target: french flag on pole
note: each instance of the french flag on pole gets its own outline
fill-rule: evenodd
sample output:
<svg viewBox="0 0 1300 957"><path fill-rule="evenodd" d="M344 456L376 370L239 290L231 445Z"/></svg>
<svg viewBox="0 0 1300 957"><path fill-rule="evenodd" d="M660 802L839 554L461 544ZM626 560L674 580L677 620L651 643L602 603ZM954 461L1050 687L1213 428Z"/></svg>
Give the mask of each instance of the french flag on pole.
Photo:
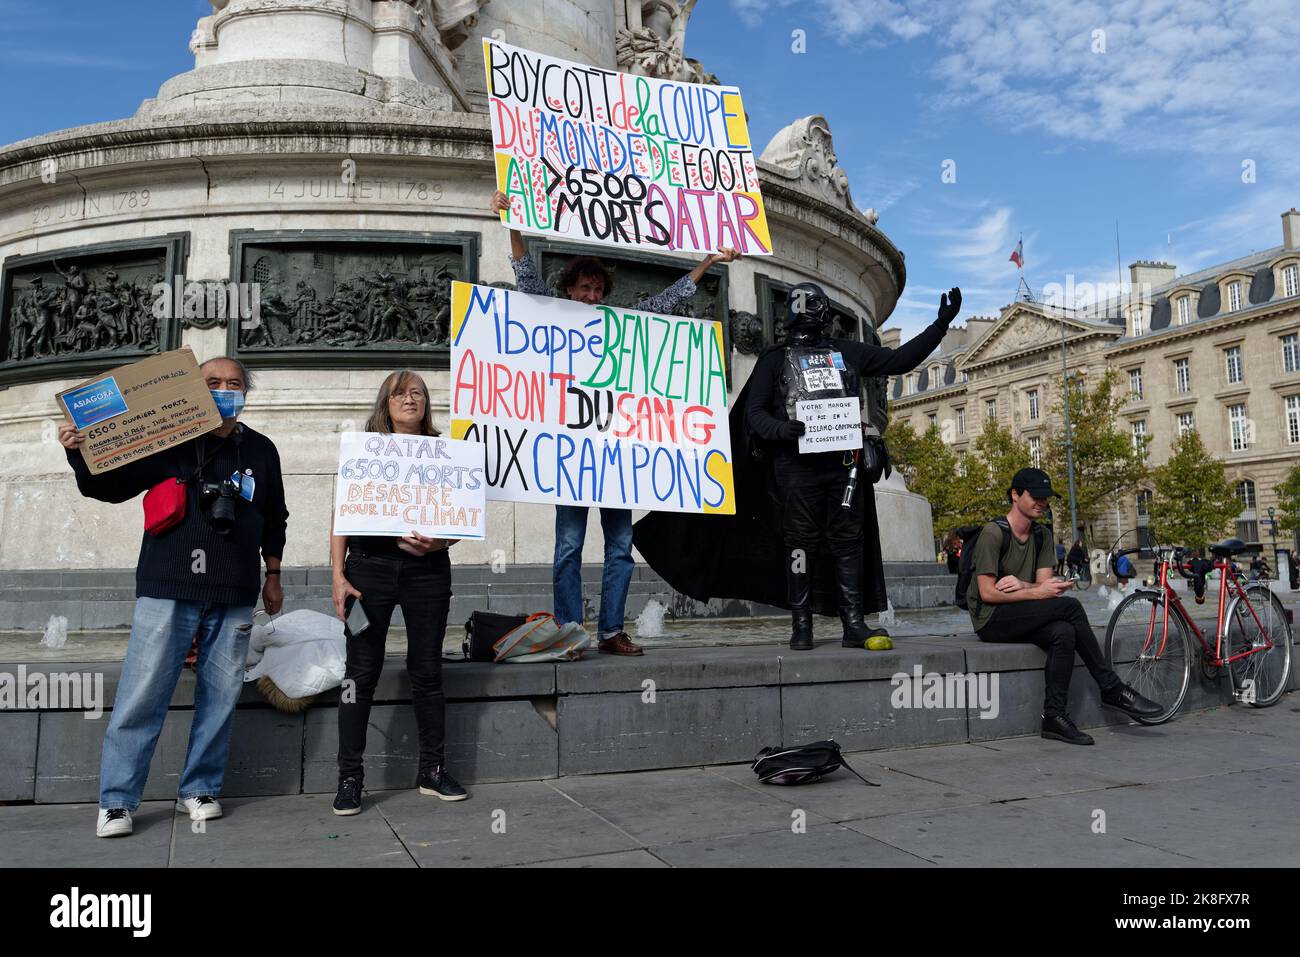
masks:
<svg viewBox="0 0 1300 957"><path fill-rule="evenodd" d="M1023 255L1023 239L1020 239L1016 247L1010 255L1009 260L1015 263L1019 268L1023 269L1024 264Z"/></svg>

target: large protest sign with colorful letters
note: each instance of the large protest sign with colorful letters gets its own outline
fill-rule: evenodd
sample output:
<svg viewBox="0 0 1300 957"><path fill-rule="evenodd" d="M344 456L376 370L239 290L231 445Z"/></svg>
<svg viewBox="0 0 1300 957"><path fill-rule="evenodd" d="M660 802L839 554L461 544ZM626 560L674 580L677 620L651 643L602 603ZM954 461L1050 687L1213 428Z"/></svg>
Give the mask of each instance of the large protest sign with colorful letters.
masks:
<svg viewBox="0 0 1300 957"><path fill-rule="evenodd" d="M617 246L706 253L729 247L748 255L768 255L772 247L739 88L665 80L581 65L484 38L483 47L499 189L511 199L510 208L502 213L503 224L519 230Z"/></svg>
<svg viewBox="0 0 1300 957"><path fill-rule="evenodd" d="M499 500L725 514L735 514L722 331L719 323L523 294L506 289L452 282L450 398L452 437L485 444L487 498Z"/></svg>

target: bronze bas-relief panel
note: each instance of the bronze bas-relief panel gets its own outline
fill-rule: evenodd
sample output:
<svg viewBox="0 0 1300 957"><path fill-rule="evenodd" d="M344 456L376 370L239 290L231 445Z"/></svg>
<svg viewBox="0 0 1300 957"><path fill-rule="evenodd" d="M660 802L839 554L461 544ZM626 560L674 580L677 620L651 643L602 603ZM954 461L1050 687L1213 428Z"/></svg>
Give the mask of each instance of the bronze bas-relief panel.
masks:
<svg viewBox="0 0 1300 957"><path fill-rule="evenodd" d="M188 233L150 239L97 244L5 259L0 281L0 382L11 383L91 374L142 357L179 347L179 326L160 298L160 289L171 290L175 277L184 270Z"/></svg>
<svg viewBox="0 0 1300 957"><path fill-rule="evenodd" d="M447 368L452 280L477 281L478 233L326 232L301 231L279 232L238 231L232 234L232 282L251 285L258 292L258 321L244 321L229 328L230 348L255 365L296 365L301 367L388 366L404 361L393 353Z"/></svg>

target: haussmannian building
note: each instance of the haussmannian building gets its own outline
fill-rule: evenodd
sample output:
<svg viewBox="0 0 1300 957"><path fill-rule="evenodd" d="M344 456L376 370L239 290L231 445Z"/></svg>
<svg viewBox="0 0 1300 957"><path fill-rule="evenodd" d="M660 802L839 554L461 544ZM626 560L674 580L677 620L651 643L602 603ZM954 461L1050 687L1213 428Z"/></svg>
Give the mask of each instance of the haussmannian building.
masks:
<svg viewBox="0 0 1300 957"><path fill-rule="evenodd" d="M1209 452L1222 461L1242 503L1235 535L1270 552L1274 544L1267 509L1278 504L1274 488L1300 459L1300 213L1294 207L1282 214L1282 244L1181 277L1171 263L1140 261L1130 265L1130 292L1071 310L1050 301L1022 299L1005 306L997 317L977 317L952 330L922 368L890 381L890 419L908 421L920 434L933 423L959 458L971 451L986 422L997 421L1028 446L1036 463L1063 422L1053 410L1061 395L1063 347L1071 373L1090 378L1114 368L1129 393L1120 413L1123 429L1148 439L1147 457L1152 468L1167 461L1173 441L1183 432L1196 428ZM1094 524L1093 546L1107 548L1120 532L1148 525L1149 486L1126 497ZM1298 548L1296 536L1284 533L1276 539L1279 548ZM886 345L898 343L896 328L881 334ZM1065 476L1056 476L1058 488L1065 489Z"/></svg>

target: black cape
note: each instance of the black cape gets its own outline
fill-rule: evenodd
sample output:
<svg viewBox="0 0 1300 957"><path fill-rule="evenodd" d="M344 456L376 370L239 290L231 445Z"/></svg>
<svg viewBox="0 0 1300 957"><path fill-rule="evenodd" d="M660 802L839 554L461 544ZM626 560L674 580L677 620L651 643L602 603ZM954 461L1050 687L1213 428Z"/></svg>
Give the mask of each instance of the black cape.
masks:
<svg viewBox="0 0 1300 957"><path fill-rule="evenodd" d="M633 526L633 542L652 569L677 591L702 602L714 598L738 598L790 609L785 571L789 553L782 540L782 511L772 468L773 450L750 433L745 418L752 376L741 391L729 414L737 514L732 516L652 511ZM873 488L860 479L857 493L863 500L864 613L870 614L888 608ZM819 555L813 561L813 610L819 615L839 614L839 590L829 556Z"/></svg>

